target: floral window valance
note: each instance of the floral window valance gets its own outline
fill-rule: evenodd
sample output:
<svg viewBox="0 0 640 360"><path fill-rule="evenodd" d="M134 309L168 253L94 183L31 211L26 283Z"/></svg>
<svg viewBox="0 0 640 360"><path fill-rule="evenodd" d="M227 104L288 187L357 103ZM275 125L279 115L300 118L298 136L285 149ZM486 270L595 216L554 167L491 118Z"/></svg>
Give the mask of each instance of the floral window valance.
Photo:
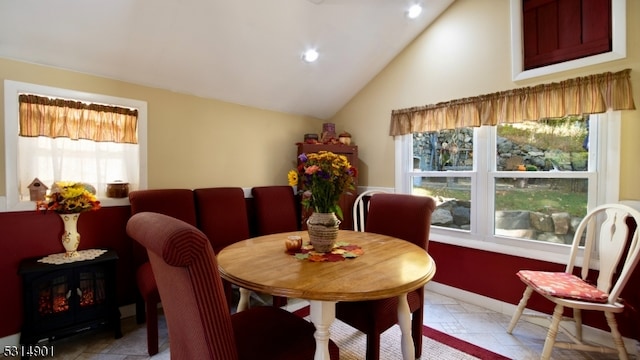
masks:
<svg viewBox="0 0 640 360"><path fill-rule="evenodd" d="M464 127L475 127L505 123L514 123L574 115L602 113L608 110L635 110L630 78L630 68L616 73L611 72L566 80L558 83L545 84L445 102L441 103L392 111L390 131L391 136Z"/></svg>
<svg viewBox="0 0 640 360"><path fill-rule="evenodd" d="M19 98L20 126L19 135L25 137L34 137L43 136L52 138L67 137L74 140L83 139L99 142L111 142L137 144L137 124L138 110L108 105L88 104L77 101L61 99L56 99L30 94L20 94Z"/></svg>

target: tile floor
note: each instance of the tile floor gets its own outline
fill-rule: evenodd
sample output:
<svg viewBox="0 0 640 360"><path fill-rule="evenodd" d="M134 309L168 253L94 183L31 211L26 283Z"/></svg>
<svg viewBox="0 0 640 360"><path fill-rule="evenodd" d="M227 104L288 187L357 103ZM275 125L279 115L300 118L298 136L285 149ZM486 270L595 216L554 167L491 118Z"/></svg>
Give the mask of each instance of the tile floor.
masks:
<svg viewBox="0 0 640 360"><path fill-rule="evenodd" d="M521 318L511 336L506 331L512 316L499 313L430 291L425 294L425 312L424 321L425 325L494 352L513 359L521 360L538 359L542 351L546 334L546 328L526 321ZM551 359L565 360L598 359L618 359L616 354L604 354L554 348ZM558 340L569 341L565 335L558 334ZM627 351L631 353L637 353L637 350L627 347ZM640 359L632 354L629 359Z"/></svg>
<svg viewBox="0 0 640 360"><path fill-rule="evenodd" d="M433 328L510 358L519 360L538 359L543 346L546 330L541 326L521 321L514 331L514 335L506 334L506 328L510 320L510 316L498 313L431 291L427 291L425 305L425 324ZM114 340L110 331L104 331L82 334L56 341L54 345L56 359L78 360L82 359L125 360L149 359L146 350L146 333L144 325L137 325L133 316L122 320L123 339ZM554 349L552 359L617 359L618 356L559 349ZM164 317L160 317L160 353L151 359L170 359L168 347L168 337ZM298 301L289 306L293 309L302 306L304 302ZM636 355L631 355L630 359L639 359ZM628 349L629 352L637 352L637 349ZM422 359L428 359L428 355L423 355Z"/></svg>

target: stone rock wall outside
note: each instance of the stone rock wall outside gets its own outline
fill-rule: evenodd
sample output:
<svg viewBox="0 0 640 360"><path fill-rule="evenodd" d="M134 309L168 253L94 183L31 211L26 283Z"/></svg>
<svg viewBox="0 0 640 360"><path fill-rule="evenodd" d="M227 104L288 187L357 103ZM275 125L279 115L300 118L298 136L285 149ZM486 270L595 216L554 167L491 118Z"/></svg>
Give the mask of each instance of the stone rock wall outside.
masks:
<svg viewBox="0 0 640 360"><path fill-rule="evenodd" d="M536 240L569 245L573 240L573 234L582 218L570 216L567 212L555 212L547 213L524 210L511 210L507 211L495 211L495 234L504 236ZM426 171L472 170L473 130L466 128L437 134L414 134L414 168ZM524 164L528 170L553 171L587 171L587 156L585 152L577 153L566 153L556 150L539 149L534 146L516 144L505 138L497 137L497 171L518 171L518 165ZM439 198L437 207L432 216L432 225L465 230L470 229L470 201ZM518 179L506 185L521 188L528 186L528 181L546 181L543 179ZM420 182L414 185L421 186Z"/></svg>

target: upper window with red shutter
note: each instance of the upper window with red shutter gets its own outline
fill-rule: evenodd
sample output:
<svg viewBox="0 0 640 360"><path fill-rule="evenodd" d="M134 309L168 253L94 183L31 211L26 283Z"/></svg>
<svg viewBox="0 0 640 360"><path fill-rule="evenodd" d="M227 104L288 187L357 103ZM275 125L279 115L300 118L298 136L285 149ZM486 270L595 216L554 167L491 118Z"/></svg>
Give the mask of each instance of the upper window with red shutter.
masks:
<svg viewBox="0 0 640 360"><path fill-rule="evenodd" d="M524 66L525 70L612 51L611 10L611 0L523 0L522 16L523 22Z"/></svg>
<svg viewBox="0 0 640 360"><path fill-rule="evenodd" d="M626 0L510 0L511 12L512 77L514 81L537 77L626 58Z"/></svg>

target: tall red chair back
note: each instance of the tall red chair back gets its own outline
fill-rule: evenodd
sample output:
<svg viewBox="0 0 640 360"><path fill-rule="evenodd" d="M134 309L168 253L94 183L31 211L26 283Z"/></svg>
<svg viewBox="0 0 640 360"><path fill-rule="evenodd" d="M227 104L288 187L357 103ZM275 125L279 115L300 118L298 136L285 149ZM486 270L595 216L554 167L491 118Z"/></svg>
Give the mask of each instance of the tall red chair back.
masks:
<svg viewBox="0 0 640 360"><path fill-rule="evenodd" d="M134 241L132 245L132 252L135 270L136 282L139 294L136 300L136 323L146 323L148 355L158 354L158 313L157 308L160 301L160 297L156 282L146 250L141 245ZM132 214L151 212L163 214L183 221L192 225L196 225L195 205L193 192L189 189L155 189L153 190L141 190L130 192L129 197Z"/></svg>
<svg viewBox="0 0 640 360"><path fill-rule="evenodd" d="M292 187L288 186L265 186L261 187L256 187L252 188L252 195L255 207L258 235L265 235L283 232L287 232L299 230L300 228L298 209Z"/></svg>
<svg viewBox="0 0 640 360"><path fill-rule="evenodd" d="M369 200L368 212L365 217L365 231L396 237L413 243L427 251L429 239L431 217L436 205L433 198L403 194L376 193ZM340 302L336 304L336 317L351 326L365 333L367 338L366 360L378 360L380 353L380 334L398 322L397 312L398 304L398 297L378 300L354 302ZM421 356L424 297L424 289L420 288L407 294L407 298L412 315L411 330L416 359Z"/></svg>
<svg viewBox="0 0 640 360"><path fill-rule="evenodd" d="M238 241L246 239L250 237L246 203L243 189L238 187L218 187L214 188L202 188L194 190L197 215L198 228L209 238L216 254L225 247Z"/></svg>
<svg viewBox="0 0 640 360"><path fill-rule="evenodd" d="M127 234L146 248L158 285L168 326L170 343L170 357L175 360L207 359L230 360L303 360L313 358L315 350L314 325L294 314L280 308L265 306L253 308L231 315L228 310L225 295L214 252L209 240L200 230L180 220L157 213L144 212L132 216L127 225ZM330 340L329 345L330 359L339 360L339 348Z"/></svg>

